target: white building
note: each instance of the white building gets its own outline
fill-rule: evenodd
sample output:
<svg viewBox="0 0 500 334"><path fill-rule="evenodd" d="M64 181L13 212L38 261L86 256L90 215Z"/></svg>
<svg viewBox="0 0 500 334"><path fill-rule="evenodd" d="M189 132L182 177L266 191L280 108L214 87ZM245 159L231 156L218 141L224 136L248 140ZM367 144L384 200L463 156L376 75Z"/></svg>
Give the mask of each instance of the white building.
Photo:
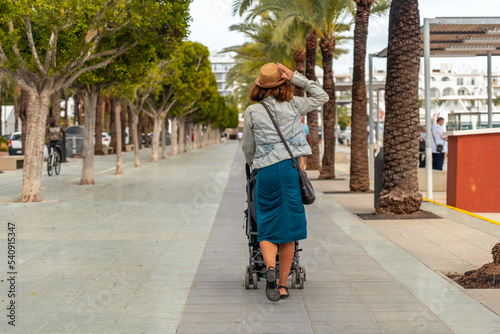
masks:
<svg viewBox="0 0 500 334"><path fill-rule="evenodd" d="M234 66L235 62L233 56L229 53L223 53L211 52L210 57L211 66L217 82L217 88L221 96L225 96L233 94L234 88L233 86L228 86L227 81L227 75L230 69Z"/></svg>
<svg viewBox="0 0 500 334"><path fill-rule="evenodd" d="M15 128L15 116L14 107L12 106L1 106L1 110L2 120L1 124L2 132L3 135L7 134L11 134L14 132ZM19 130L19 132L22 127L21 119L19 118L18 124Z"/></svg>
<svg viewBox="0 0 500 334"><path fill-rule="evenodd" d="M453 69L452 64L442 64L440 68L432 70L431 79L432 118L434 122L438 117L444 117L447 123L451 123L455 122L455 126L463 129L484 126L487 121L487 82L487 74L471 68ZM374 97L376 102L377 91L380 91L379 104L379 116L384 116L385 106L384 92L386 71L374 70ZM351 93L352 79L352 72L345 74L335 74L334 76L336 83L337 97ZM494 98L500 95L500 74L493 74L493 94ZM423 67L421 67L421 72L419 76L419 99L424 100L424 78ZM421 107L420 111L421 119L421 123L425 124L425 109ZM500 115L494 115L494 126L500 126ZM368 89L369 74L366 72L366 84ZM496 113L495 106L492 112ZM482 114L478 119L477 114Z"/></svg>

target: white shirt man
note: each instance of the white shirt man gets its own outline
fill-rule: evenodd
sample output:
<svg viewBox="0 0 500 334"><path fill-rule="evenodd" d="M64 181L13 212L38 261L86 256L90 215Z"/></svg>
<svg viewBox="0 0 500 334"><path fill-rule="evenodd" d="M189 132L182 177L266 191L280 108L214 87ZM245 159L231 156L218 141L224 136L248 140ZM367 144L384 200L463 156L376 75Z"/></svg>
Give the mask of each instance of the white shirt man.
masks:
<svg viewBox="0 0 500 334"><path fill-rule="evenodd" d="M443 137L444 118L438 117L436 123L432 127L432 157L432 168L438 170L442 170L444 162L444 156L447 149L446 137ZM443 145L442 153L437 151L437 145Z"/></svg>

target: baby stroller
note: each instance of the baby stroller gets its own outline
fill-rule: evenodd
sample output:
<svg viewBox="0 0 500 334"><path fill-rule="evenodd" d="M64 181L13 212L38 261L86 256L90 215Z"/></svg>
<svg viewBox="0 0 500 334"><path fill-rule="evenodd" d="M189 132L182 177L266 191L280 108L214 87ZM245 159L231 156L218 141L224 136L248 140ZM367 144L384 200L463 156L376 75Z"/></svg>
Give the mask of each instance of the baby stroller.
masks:
<svg viewBox="0 0 500 334"><path fill-rule="evenodd" d="M250 289L251 285L254 289L258 288L258 282L261 278L265 279L266 268L257 238L257 228L255 202L255 189L257 173L256 169L251 170L249 165L246 163L246 178L247 184L246 188L247 196L247 208L245 211L245 226L249 249L249 264L246 269L245 276L245 288ZM306 272L305 267L299 265L299 252L303 250L299 248L299 243L295 241L295 249L294 256L290 272L291 278L291 288L303 289L306 278ZM279 274L279 249L276 260L276 270Z"/></svg>

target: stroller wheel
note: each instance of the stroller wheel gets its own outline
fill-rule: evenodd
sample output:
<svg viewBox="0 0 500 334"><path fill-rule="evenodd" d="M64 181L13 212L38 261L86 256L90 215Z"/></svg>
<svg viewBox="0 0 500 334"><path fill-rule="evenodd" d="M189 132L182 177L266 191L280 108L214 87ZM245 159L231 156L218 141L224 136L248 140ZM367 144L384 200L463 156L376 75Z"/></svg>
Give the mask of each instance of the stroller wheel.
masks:
<svg viewBox="0 0 500 334"><path fill-rule="evenodd" d="M246 272L245 275L245 287L246 289L250 289L250 276L248 272Z"/></svg>
<svg viewBox="0 0 500 334"><path fill-rule="evenodd" d="M291 275L291 287L292 289L296 289L296 286L297 276L295 271L293 271Z"/></svg>
<svg viewBox="0 0 500 334"><path fill-rule="evenodd" d="M301 267L301 274L303 281L306 281L306 269L305 267Z"/></svg>
<svg viewBox="0 0 500 334"><path fill-rule="evenodd" d="M258 276L256 272L254 272L252 276L253 286L254 289L258 289Z"/></svg>

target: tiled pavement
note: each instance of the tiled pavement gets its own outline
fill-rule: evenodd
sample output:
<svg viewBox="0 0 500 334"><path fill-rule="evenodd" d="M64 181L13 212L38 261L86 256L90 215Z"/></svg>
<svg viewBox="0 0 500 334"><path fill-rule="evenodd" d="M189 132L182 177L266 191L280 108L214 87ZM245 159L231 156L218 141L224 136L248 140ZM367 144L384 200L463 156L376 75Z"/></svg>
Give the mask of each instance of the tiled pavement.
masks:
<svg viewBox="0 0 500 334"><path fill-rule="evenodd" d="M243 158L237 144L211 146L155 164L144 163L141 169L125 168L123 177L112 175L113 157L102 157L97 160L97 185L93 188L74 186L79 169L65 164L67 171L58 178L43 178L45 203L21 204L6 202L19 187L19 179L15 173L0 175L0 211L3 234L6 220L16 222L18 229L19 268L18 327L14 330L0 320L0 332L35 333L430 333L500 333L500 317L482 305L381 234L364 223L327 196L319 194L316 204L307 207L309 238L301 242L301 263L308 270L304 290L290 290L291 298L277 303L270 303L265 296L263 280L257 290L244 290L243 276L248 260L247 241L242 227L246 196ZM0 238L0 250L6 247L4 238ZM5 300L4 289L0 286L0 296ZM131 155L125 155L125 163L132 160Z"/></svg>

